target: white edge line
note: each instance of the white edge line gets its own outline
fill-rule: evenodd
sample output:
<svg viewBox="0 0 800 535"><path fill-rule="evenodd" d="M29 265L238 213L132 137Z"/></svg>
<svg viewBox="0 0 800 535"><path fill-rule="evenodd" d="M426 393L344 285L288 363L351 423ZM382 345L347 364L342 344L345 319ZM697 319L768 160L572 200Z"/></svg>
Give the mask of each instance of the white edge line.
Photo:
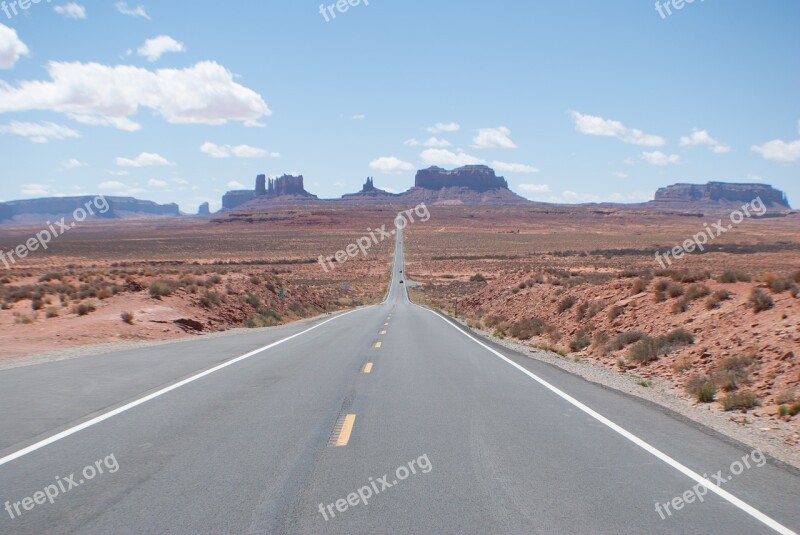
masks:
<svg viewBox="0 0 800 535"><path fill-rule="evenodd" d="M414 304L435 315L459 332L528 376L543 386L590 416L690 478L726 500L732 504L782 535L796 535L798 534L718 486L641 439L549 383L466 332L439 314L427 308Z"/></svg>
<svg viewBox="0 0 800 535"><path fill-rule="evenodd" d="M138 406L218 371L268 350L309 332L337 319L370 307L365 307L346 312L324 321L310 328L230 360L143 397L68 429L33 444L0 459L0 466L4 465L40 449L95 425Z"/></svg>

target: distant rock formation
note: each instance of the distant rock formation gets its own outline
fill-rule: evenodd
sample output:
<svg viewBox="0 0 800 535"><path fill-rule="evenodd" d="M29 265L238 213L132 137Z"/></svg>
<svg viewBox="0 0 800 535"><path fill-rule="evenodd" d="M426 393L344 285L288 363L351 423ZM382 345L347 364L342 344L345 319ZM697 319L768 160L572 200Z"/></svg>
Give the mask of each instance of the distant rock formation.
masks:
<svg viewBox="0 0 800 535"><path fill-rule="evenodd" d="M63 217L70 219L76 210L92 203L98 197L94 196L80 196L76 197L68 197L46 198L12 201L0 204L0 222L23 223L37 223L49 220L54 221ZM179 205L175 204L158 204L154 202L141 200L130 197L116 197L106 196L109 207L105 213L101 213L95 208L95 215L90 217L106 219L138 218L147 217L172 217L180 215Z"/></svg>
<svg viewBox="0 0 800 535"><path fill-rule="evenodd" d="M509 190L507 181L502 177L498 177L493 169L484 165L475 165L462 167L449 171L435 166L427 169L418 171L415 181L415 187L400 196L403 201L416 203L423 202L435 204L470 205L478 205L495 204L499 205L520 204L527 204L531 202Z"/></svg>
<svg viewBox="0 0 800 535"><path fill-rule="evenodd" d="M398 194L391 193L381 189L376 188L374 185L374 180L372 177L368 177L360 192L352 194L347 194L343 195L342 200L351 202L366 203L387 202L399 198Z"/></svg>
<svg viewBox="0 0 800 535"><path fill-rule="evenodd" d="M209 202L204 202L199 206L198 211L198 215L201 216L210 216L211 214L210 206Z"/></svg>
<svg viewBox="0 0 800 535"><path fill-rule="evenodd" d="M690 203L694 205L711 204L737 204L749 202L757 198L761 199L767 207L791 209L785 193L765 184L710 182L704 185L680 183L662 188L657 191L653 203L658 204L685 204Z"/></svg>
<svg viewBox="0 0 800 535"><path fill-rule="evenodd" d="M503 177L497 177L494 170L485 165L475 165L458 168L450 171L434 166L417 172L415 182L416 187L425 189L438 190L443 188L458 187L468 188L474 191L483 192L495 189L508 189L508 184Z"/></svg>
<svg viewBox="0 0 800 535"><path fill-rule="evenodd" d="M232 210L253 201L260 203L266 201L277 201L283 204L295 201L314 201L319 199L304 189L304 176L284 175L275 179L267 179L266 175L261 174L257 176L254 190L236 190L227 192L223 197L222 205L224 210Z"/></svg>

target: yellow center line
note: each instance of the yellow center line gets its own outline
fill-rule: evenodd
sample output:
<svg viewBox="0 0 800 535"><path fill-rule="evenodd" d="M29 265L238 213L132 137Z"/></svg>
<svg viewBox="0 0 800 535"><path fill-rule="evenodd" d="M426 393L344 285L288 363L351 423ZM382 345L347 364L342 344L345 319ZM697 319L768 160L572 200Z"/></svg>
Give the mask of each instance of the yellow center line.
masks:
<svg viewBox="0 0 800 535"><path fill-rule="evenodd" d="M335 445L339 447L348 445L353 428L356 417L356 414L348 414L345 418L343 425Z"/></svg>
<svg viewBox="0 0 800 535"><path fill-rule="evenodd" d="M381 348L382 346L382 342L376 342L374 346L374 348Z"/></svg>
<svg viewBox="0 0 800 535"><path fill-rule="evenodd" d="M363 369L363 373L366 374L372 373L371 372L373 367L373 363L371 362L367 362L369 363L366 363Z"/></svg>

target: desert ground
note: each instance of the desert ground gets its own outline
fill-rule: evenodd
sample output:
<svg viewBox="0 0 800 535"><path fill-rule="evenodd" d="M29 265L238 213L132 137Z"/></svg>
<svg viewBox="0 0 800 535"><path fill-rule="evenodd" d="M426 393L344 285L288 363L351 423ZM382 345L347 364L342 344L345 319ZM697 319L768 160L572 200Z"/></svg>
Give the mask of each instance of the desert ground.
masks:
<svg viewBox="0 0 800 535"><path fill-rule="evenodd" d="M667 381L687 403L704 405L745 425L779 421L790 428L783 439L800 450L800 216L746 220L714 241L707 254L691 254L662 269L654 254L681 243L718 217L644 213L631 210L551 207L491 208L447 206L430 208L430 221L411 224L406 230L407 277L421 286L411 292L413 300L451 313L500 339L513 339L582 362L639 378L642 389L655 379ZM398 207L278 207L268 214L236 220L189 218L85 223L9 269L1 271L0 360L40 352L98 343L172 339L237 328L269 326L382 300L389 279L392 245L388 240L326 272L316 258L331 255L383 224L390 228ZM7 250L23 242L39 229L34 225L0 228L0 249Z"/></svg>

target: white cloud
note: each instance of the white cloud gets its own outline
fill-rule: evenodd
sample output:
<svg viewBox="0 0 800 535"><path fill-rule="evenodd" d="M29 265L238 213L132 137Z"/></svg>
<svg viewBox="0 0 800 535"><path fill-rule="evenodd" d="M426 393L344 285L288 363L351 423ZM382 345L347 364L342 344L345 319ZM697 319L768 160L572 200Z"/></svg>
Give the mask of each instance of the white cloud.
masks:
<svg viewBox="0 0 800 535"><path fill-rule="evenodd" d="M179 185L184 186L189 185L190 183L188 180L180 178L172 178L173 182Z"/></svg>
<svg viewBox="0 0 800 535"><path fill-rule="evenodd" d="M35 143L46 143L51 140L59 140L69 138L79 138L80 134L74 130L68 127L50 122L32 123L14 121L5 125L0 125L0 133L12 134L24 137Z"/></svg>
<svg viewBox="0 0 800 535"><path fill-rule="evenodd" d="M83 167L86 165L84 163L79 161L78 159L73 158L68 160L62 161L60 164L61 169L67 170L71 170Z"/></svg>
<svg viewBox="0 0 800 535"><path fill-rule="evenodd" d="M510 129L501 126L497 128L486 128L478 130L478 135L473 138L473 147L481 149L486 148L499 148L516 149L517 145L510 139Z"/></svg>
<svg viewBox="0 0 800 535"><path fill-rule="evenodd" d="M750 149L762 155L762 157L768 160L782 162L794 162L800 160L800 140L788 142L776 139L761 145L754 145Z"/></svg>
<svg viewBox="0 0 800 535"><path fill-rule="evenodd" d="M362 114L357 114L352 116L352 120L364 120L366 119L366 115Z"/></svg>
<svg viewBox="0 0 800 535"><path fill-rule="evenodd" d="M227 183L227 187L229 188L236 189L245 189L246 187L245 185L237 181L231 181Z"/></svg>
<svg viewBox="0 0 800 535"><path fill-rule="evenodd" d="M152 178L148 180L148 186L153 187L166 187L168 186L168 182L163 180Z"/></svg>
<svg viewBox="0 0 800 535"><path fill-rule="evenodd" d="M29 54L29 50L25 43L20 40L15 29L0 24L0 69L12 69L20 57Z"/></svg>
<svg viewBox="0 0 800 535"><path fill-rule="evenodd" d="M21 187L20 191L23 195L30 196L40 196L44 197L49 195L49 191L48 186L40 184L26 184Z"/></svg>
<svg viewBox="0 0 800 535"><path fill-rule="evenodd" d="M472 156L461 151L454 152L444 149L429 149L422 152L420 156L423 161L429 165L435 165L445 167L460 167L468 165L476 165L486 163L479 158Z"/></svg>
<svg viewBox="0 0 800 535"><path fill-rule="evenodd" d="M663 166L680 163L680 156L676 155L668 155L660 151L656 151L652 152L643 152L641 156L644 161L651 165L658 166Z"/></svg>
<svg viewBox="0 0 800 535"><path fill-rule="evenodd" d="M598 116L585 115L575 111L571 111L570 114L578 131L587 135L614 137L624 142L641 146L656 147L665 145L666 141L663 137L654 135L645 134L641 130L628 128L621 122L612 120L608 120Z"/></svg>
<svg viewBox="0 0 800 535"><path fill-rule="evenodd" d="M511 163L499 161L492 161L491 166L496 170L501 172L518 173L537 173L541 170L537 168L526 164L518 163Z"/></svg>
<svg viewBox="0 0 800 535"><path fill-rule="evenodd" d="M527 193L531 193L540 194L547 193L551 191L549 185L545 184L520 184L518 187L519 190Z"/></svg>
<svg viewBox="0 0 800 535"><path fill-rule="evenodd" d="M125 183L118 181L106 181L98 184L98 188L105 191L112 190L123 190L129 188Z"/></svg>
<svg viewBox="0 0 800 535"><path fill-rule="evenodd" d="M461 127L458 123L452 122L450 123L437 123L433 126L427 128L427 132L428 131L435 134L445 132L454 132L459 131Z"/></svg>
<svg viewBox="0 0 800 535"><path fill-rule="evenodd" d="M703 130L693 129L691 136L684 136L680 138L680 146L709 146L714 153L720 154L730 152L731 147L723 144L711 137L707 130Z"/></svg>
<svg viewBox="0 0 800 535"><path fill-rule="evenodd" d="M60 14L69 19L86 19L86 11L85 7L78 4L74 2L70 2L66 4L58 5L54 6L54 11L59 14Z"/></svg>
<svg viewBox="0 0 800 535"><path fill-rule="evenodd" d="M156 153L150 153L142 152L136 158L131 159L120 157L116 158L116 165L120 167L135 167L168 166L175 165L162 156Z"/></svg>
<svg viewBox="0 0 800 535"><path fill-rule="evenodd" d="M405 145L413 147L421 145L420 144L420 142L416 139L412 139L414 138L410 139L405 141L404 142Z"/></svg>
<svg viewBox="0 0 800 535"><path fill-rule="evenodd" d="M146 40L144 44L137 50L138 55L145 57L151 62L157 61L163 54L171 52L184 52L185 48L184 44L166 35L159 35L161 36Z"/></svg>
<svg viewBox="0 0 800 535"><path fill-rule="evenodd" d="M625 179L629 178L629 175L625 173L621 172L616 172L615 171L614 176L621 179Z"/></svg>
<svg viewBox="0 0 800 535"><path fill-rule="evenodd" d="M442 148L451 146L450 142L444 139L440 139L434 136L435 137L431 137L424 142L424 146L429 147Z"/></svg>
<svg viewBox="0 0 800 535"><path fill-rule="evenodd" d="M280 153L274 152L270 152L266 150L246 145L218 145L210 142L206 142L200 147L200 151L214 158L228 158L232 157L245 158L258 158L271 157L275 158L280 157Z"/></svg>
<svg viewBox="0 0 800 535"><path fill-rule="evenodd" d="M0 80L0 113L42 110L60 112L83 123L114 126L127 131L139 127L129 119L143 107L154 110L170 123L221 125L233 120L253 125L260 117L272 115L270 109L258 93L234 82L234 75L216 62L202 62L186 69L160 69L154 71L127 65L110 66L94 63L66 62L50 62L47 67L50 81L24 81L14 85Z"/></svg>
<svg viewBox="0 0 800 535"><path fill-rule="evenodd" d="M110 175L120 177L129 175L129 171L125 170L106 170L106 173Z"/></svg>
<svg viewBox="0 0 800 535"><path fill-rule="evenodd" d="M751 174L747 176L747 179L753 182L759 183L764 182L764 178L758 175L753 175Z"/></svg>
<svg viewBox="0 0 800 535"><path fill-rule="evenodd" d="M116 9L122 14L128 16L136 18L144 18L150 21L150 17L147 13L145 9L142 5L138 5L134 8L129 7L127 3L128 2L120 1L115 4Z"/></svg>
<svg viewBox="0 0 800 535"><path fill-rule="evenodd" d="M398 173L410 171L415 171L415 166L411 163L403 161L393 156L384 156L371 161L369 165L371 169L384 173Z"/></svg>

